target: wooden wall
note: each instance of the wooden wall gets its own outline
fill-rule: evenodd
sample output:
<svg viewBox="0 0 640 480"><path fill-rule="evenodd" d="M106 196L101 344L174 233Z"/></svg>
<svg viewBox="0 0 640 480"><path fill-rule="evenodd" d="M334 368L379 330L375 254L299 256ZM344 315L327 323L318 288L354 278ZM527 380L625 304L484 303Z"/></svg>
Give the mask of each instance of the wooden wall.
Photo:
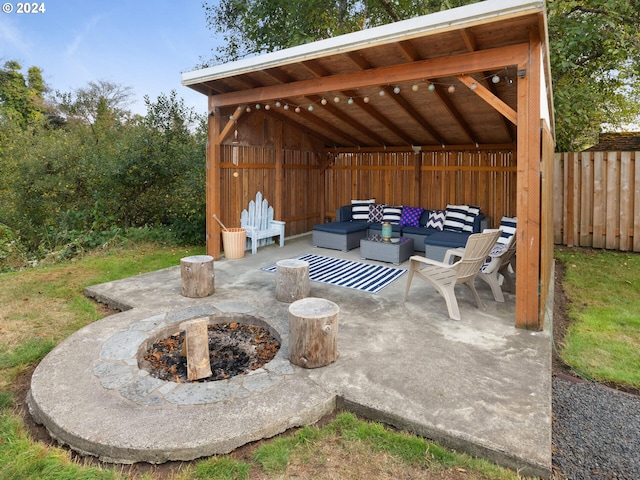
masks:
<svg viewBox="0 0 640 480"><path fill-rule="evenodd" d="M368 151L362 152L342 150L330 163L325 172L326 216L331 216L338 206L349 204L352 199L375 198L377 202L394 205L418 206L430 209L443 209L449 204L468 204L480 206L483 213L491 217L494 225L498 224L503 215L514 216L516 209L516 172L514 151L508 146L466 149L440 148L415 152L410 149L403 151ZM326 151L327 156L332 152Z"/></svg>
<svg viewBox="0 0 640 480"><path fill-rule="evenodd" d="M582 152L578 153L555 153L554 210L554 243L570 246L578 246L640 252L640 168L637 168L637 160L640 156L640 152Z"/></svg>

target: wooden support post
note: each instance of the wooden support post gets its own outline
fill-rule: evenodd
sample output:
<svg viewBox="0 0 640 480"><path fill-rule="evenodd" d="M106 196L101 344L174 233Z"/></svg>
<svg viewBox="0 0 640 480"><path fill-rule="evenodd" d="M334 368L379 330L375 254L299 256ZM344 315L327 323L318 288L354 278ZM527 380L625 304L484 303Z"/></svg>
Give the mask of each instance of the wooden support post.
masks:
<svg viewBox="0 0 640 480"><path fill-rule="evenodd" d="M181 290L183 296L191 298L199 298L208 296L214 293L214 261L212 256L206 255L196 255L182 258L180 262L181 270Z"/></svg>
<svg viewBox="0 0 640 480"><path fill-rule="evenodd" d="M181 323L181 329L185 330L185 335L184 344L186 345L187 371L188 380L192 381L204 378L211 377L212 373L209 354L208 321L207 317L203 317Z"/></svg>
<svg viewBox="0 0 640 480"><path fill-rule="evenodd" d="M313 368L325 366L335 361L338 355L337 348L338 322L339 306L333 302L320 298L308 297L292 303L289 308L289 347L291 363L306 368Z"/></svg>
<svg viewBox="0 0 640 480"><path fill-rule="evenodd" d="M276 264L276 277L275 294L278 301L290 303L304 298L308 296L310 290L309 273L309 263L303 260L291 259L280 260Z"/></svg>

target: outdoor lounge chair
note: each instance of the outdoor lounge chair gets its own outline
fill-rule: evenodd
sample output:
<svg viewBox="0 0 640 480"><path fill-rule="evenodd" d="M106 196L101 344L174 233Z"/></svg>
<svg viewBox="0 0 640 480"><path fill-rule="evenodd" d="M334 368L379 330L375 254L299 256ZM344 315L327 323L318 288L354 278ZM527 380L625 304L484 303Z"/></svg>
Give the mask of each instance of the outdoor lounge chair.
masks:
<svg viewBox="0 0 640 480"><path fill-rule="evenodd" d="M482 266L478 275L478 278L486 282L491 288L495 301L500 302L505 301L501 285L501 278L506 287L513 293L515 283L509 270L509 268L515 256L516 250L515 234L510 236L506 244L497 243L489 254L489 257Z"/></svg>
<svg viewBox="0 0 640 480"><path fill-rule="evenodd" d="M273 237L279 236L279 243L280 247L284 246L285 226L285 222L274 219L274 211L272 206L269 206L266 199L263 200L261 192L257 192L255 200L251 200L247 210L243 210L241 214L241 227L246 229L247 242L250 242L252 254L257 254L257 247L273 243Z"/></svg>
<svg viewBox="0 0 640 480"><path fill-rule="evenodd" d="M464 248L449 250L445 255L444 262L440 262L421 256L410 256L410 264L404 297L406 302L414 274L434 286L445 299L450 317L455 320L460 320L460 314L454 289L457 284L466 284L473 293L478 308L484 309L484 305L477 292L474 285L475 278L501 233L499 230L475 234L471 234ZM448 263L452 256L460 258L452 264Z"/></svg>

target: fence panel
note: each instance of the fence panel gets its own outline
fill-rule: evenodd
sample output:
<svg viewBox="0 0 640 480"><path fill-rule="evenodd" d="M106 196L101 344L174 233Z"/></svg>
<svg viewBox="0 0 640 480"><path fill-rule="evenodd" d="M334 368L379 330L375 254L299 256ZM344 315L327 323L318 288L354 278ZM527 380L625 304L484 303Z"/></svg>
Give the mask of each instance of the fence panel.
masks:
<svg viewBox="0 0 640 480"><path fill-rule="evenodd" d="M555 153L554 198L554 243L567 245L640 252L640 169L636 167L636 159L640 158L640 152L613 152L602 152Z"/></svg>

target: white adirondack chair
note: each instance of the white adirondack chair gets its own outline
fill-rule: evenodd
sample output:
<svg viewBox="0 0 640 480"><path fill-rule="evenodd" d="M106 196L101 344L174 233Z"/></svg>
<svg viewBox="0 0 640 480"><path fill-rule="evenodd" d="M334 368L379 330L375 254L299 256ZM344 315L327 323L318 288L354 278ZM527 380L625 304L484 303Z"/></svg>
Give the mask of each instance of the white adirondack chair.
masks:
<svg viewBox="0 0 640 480"><path fill-rule="evenodd" d="M471 234L464 248L449 250L445 256L444 263L420 256L410 256L410 264L404 297L406 302L414 274L434 286L444 298L446 302L450 319L460 320L460 313L454 289L457 284L465 284L471 289L478 308L484 309L484 305L475 288L474 281L480 269L501 232L496 231ZM448 256L459 257L453 264L449 264Z"/></svg>
<svg viewBox="0 0 640 480"><path fill-rule="evenodd" d="M273 243L273 237L280 236L279 241L280 247L284 246L285 222L273 219L274 215L273 207L269 206L267 200L262 198L262 192L257 192L255 200L249 202L248 210L243 210L241 214L241 227L246 229L247 241L247 248L251 248L253 254L257 254L257 247Z"/></svg>
<svg viewBox="0 0 640 480"><path fill-rule="evenodd" d="M514 260L516 249L516 237L514 232L505 243L498 242L491 251L487 260L483 265L477 277L487 283L491 288L495 301L500 302L505 301L501 285L501 281L504 285L506 290L515 293L515 283L509 270L509 268Z"/></svg>

